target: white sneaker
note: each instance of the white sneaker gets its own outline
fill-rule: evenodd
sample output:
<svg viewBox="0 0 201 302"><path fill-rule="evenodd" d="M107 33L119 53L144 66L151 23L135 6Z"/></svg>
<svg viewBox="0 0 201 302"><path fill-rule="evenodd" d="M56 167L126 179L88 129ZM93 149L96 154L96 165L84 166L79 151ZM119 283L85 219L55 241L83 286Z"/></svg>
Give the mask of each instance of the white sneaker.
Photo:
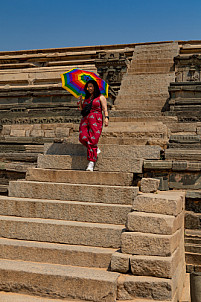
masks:
<svg viewBox="0 0 201 302"><path fill-rule="evenodd" d="M95 162L91 161L88 163L88 167L87 165L86 171L91 171L92 172L94 168L94 163Z"/></svg>
<svg viewBox="0 0 201 302"><path fill-rule="evenodd" d="M101 151L98 147L97 149L97 154L98 156L101 152Z"/></svg>

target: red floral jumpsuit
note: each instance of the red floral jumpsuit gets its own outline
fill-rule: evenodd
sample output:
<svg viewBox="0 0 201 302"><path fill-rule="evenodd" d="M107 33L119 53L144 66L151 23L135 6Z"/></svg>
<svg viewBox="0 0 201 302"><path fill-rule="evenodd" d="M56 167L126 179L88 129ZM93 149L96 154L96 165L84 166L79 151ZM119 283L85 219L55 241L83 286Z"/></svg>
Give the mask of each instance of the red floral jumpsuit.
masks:
<svg viewBox="0 0 201 302"><path fill-rule="evenodd" d="M87 160L95 162L97 159L97 147L98 141L102 131L103 123L102 107L101 104L100 97L94 99L92 104L92 108L90 112L86 117L82 117L79 129L79 140L83 145L87 147ZM88 99L83 102L83 109L86 105L86 104L90 103L90 99Z"/></svg>

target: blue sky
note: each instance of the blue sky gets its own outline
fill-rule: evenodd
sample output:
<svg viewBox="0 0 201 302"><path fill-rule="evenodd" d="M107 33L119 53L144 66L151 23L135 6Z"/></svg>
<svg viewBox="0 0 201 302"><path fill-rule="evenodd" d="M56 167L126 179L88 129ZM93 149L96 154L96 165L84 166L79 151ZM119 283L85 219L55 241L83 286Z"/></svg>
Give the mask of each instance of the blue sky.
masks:
<svg viewBox="0 0 201 302"><path fill-rule="evenodd" d="M177 40L201 40L201 0L188 1L174 0L95 0L64 0L0 0L0 51L69 47L79 46L117 44L160 41Z"/></svg>

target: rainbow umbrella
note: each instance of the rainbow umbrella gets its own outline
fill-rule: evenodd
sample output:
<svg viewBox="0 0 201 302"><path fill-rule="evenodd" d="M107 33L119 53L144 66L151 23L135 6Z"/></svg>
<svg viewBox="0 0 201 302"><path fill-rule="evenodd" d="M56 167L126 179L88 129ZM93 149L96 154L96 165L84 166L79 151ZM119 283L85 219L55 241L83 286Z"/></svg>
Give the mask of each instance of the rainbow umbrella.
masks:
<svg viewBox="0 0 201 302"><path fill-rule="evenodd" d="M107 99L108 95L108 91L109 85L103 80L95 74L95 73L78 69L74 68L62 74L61 75L62 83L62 87L68 91L77 98L78 98L81 94L83 99L85 96L84 85L90 80L95 80L97 83L99 87L101 94L103 94Z"/></svg>

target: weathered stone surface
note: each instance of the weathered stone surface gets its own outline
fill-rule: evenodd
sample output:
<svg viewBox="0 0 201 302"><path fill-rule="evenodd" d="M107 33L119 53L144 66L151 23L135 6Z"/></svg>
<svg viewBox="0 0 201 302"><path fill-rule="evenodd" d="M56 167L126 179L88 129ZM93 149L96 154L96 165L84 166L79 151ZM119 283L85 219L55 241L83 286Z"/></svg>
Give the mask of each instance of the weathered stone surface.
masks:
<svg viewBox="0 0 201 302"><path fill-rule="evenodd" d="M128 231L140 232L143 230L144 233L161 234L166 235L170 235L174 233L180 228L184 226L184 213L182 212L175 217L175 216L166 215L160 214L149 213L139 212L132 212L128 214L128 218L126 226Z"/></svg>
<svg viewBox="0 0 201 302"><path fill-rule="evenodd" d="M165 256L169 256L173 253L177 246L179 240L181 236L181 230L178 230L177 232L172 235L162 235L145 233L135 232L124 232L121 237L122 242L121 247L122 252L125 253L129 254L146 255Z"/></svg>
<svg viewBox="0 0 201 302"><path fill-rule="evenodd" d="M169 149L165 150L165 157L166 159L183 160L191 160L200 161L201 159L201 150L186 149L182 149L172 148L174 149Z"/></svg>
<svg viewBox="0 0 201 302"><path fill-rule="evenodd" d="M153 213L163 214L177 216L184 208L184 199L185 193L179 192L174 192L170 191L172 192L159 192L158 194L146 193L140 194L134 199L133 206L133 210L136 211L142 212Z"/></svg>
<svg viewBox="0 0 201 302"><path fill-rule="evenodd" d="M151 276L163 278L170 278L170 280L173 276L177 266L180 261L180 251L178 247L170 257L149 256L134 255L130 256L130 258L131 270L134 275L145 276Z"/></svg>
<svg viewBox="0 0 201 302"><path fill-rule="evenodd" d="M127 273L129 271L130 267L130 255L121 253L120 252L116 252L112 254L111 261L111 271L114 271L122 273Z"/></svg>
<svg viewBox="0 0 201 302"><path fill-rule="evenodd" d="M176 172L172 172L170 175L169 183L169 187L175 189L184 189L182 190L188 189L197 190L201 189L201 174L198 172L188 172L182 173Z"/></svg>
<svg viewBox="0 0 201 302"><path fill-rule="evenodd" d="M160 159L160 152L161 148L158 146L148 146L150 145L142 146L138 146L118 145L99 145L100 150L101 148L102 156L105 157L122 157L133 158L156 159ZM53 144L45 144L45 153L47 154L58 155L73 155L86 156L86 149L83 145L79 144L71 143L73 144L67 143L58 144L60 143L55 143Z"/></svg>
<svg viewBox="0 0 201 302"><path fill-rule="evenodd" d="M78 221L100 223L117 224L125 224L126 222L128 213L131 211L131 205L125 205L97 203L86 202L66 201L35 199L0 196L0 211L1 215L12 216L36 218L53 219L73 221Z"/></svg>
<svg viewBox="0 0 201 302"><path fill-rule="evenodd" d="M98 160L95 167L95 170L102 171L106 171L110 172L114 171L127 172L138 173L142 173L143 161L143 159L137 158L130 158L114 157L106 158L102 156L99 156Z"/></svg>
<svg viewBox="0 0 201 302"><path fill-rule="evenodd" d="M131 187L123 186L119 187L115 186L109 186L77 184L57 183L38 182L30 181L22 181L11 181L9 185L9 196L18 197L54 199L63 200L81 201L96 202L112 204L113 203L118 204L131 204L138 193L138 187Z"/></svg>
<svg viewBox="0 0 201 302"><path fill-rule="evenodd" d="M162 170L171 169L172 167L172 162L170 159L169 161L167 160L163 161L165 160L150 161L152 160L144 160L144 166L143 164L144 169L158 170Z"/></svg>
<svg viewBox="0 0 201 302"><path fill-rule="evenodd" d="M104 268L108 268L110 264L111 259L111 255L114 253L115 249L93 247L87 246L61 244L45 242L41 242L20 240L1 238L0 241L0 255L1 259L18 260L27 261L48 263L66 265L88 267Z"/></svg>
<svg viewBox="0 0 201 302"><path fill-rule="evenodd" d="M141 184L140 188L141 192L146 193L153 193L157 191L159 186L160 180L151 178L142 178L141 180Z"/></svg>
<svg viewBox="0 0 201 302"><path fill-rule="evenodd" d="M139 158L135 159L135 158L110 157L105 157L100 155L96 163L94 171L111 172L123 172L142 173L143 160ZM80 170L85 170L87 166L88 162L87 157L83 156L57 155L38 155L38 167L45 169L60 169L60 170L64 169L73 170L71 169Z"/></svg>
<svg viewBox="0 0 201 302"><path fill-rule="evenodd" d="M201 199L201 190L194 190L196 191L187 190L186 194L186 198L195 199Z"/></svg>
<svg viewBox="0 0 201 302"><path fill-rule="evenodd" d="M192 211L186 211L185 214L185 228L188 229L201 229L201 213L195 213Z"/></svg>
<svg viewBox="0 0 201 302"><path fill-rule="evenodd" d="M34 218L28 218L1 216L0 225L0 236L13 239L18 239L40 241L47 242L66 243L72 245L84 245L100 247L113 248L119 248L120 246L121 234L123 230L124 226L120 225L85 223L87 222L75 222L59 220L44 219ZM32 231L34 228L34 232Z"/></svg>
<svg viewBox="0 0 201 302"><path fill-rule="evenodd" d="M172 284L171 280L163 278L135 276L129 276L123 277L123 276L118 280L118 284L117 297L119 299L126 300L138 298L142 298L158 300L171 300L173 296Z"/></svg>
<svg viewBox="0 0 201 302"><path fill-rule="evenodd" d="M48 180L48 182L72 183L83 184L88 184L111 185L121 186L119 185L127 186L131 186L133 179L133 174L131 173L106 172L98 172L94 171L93 173L89 173L86 171L78 171L70 170L66 171L62 170L44 169L37 168L33 169L28 169L26 176L26 180L39 181L44 181Z"/></svg>
<svg viewBox="0 0 201 302"><path fill-rule="evenodd" d="M63 266L47 264L18 261L17 262L6 260L0 260L0 289L7 291L15 291L25 293L35 294L55 298L75 298L84 300L103 301L113 302L116 297L116 284L119 274L115 273L86 268L81 268L69 266Z"/></svg>

